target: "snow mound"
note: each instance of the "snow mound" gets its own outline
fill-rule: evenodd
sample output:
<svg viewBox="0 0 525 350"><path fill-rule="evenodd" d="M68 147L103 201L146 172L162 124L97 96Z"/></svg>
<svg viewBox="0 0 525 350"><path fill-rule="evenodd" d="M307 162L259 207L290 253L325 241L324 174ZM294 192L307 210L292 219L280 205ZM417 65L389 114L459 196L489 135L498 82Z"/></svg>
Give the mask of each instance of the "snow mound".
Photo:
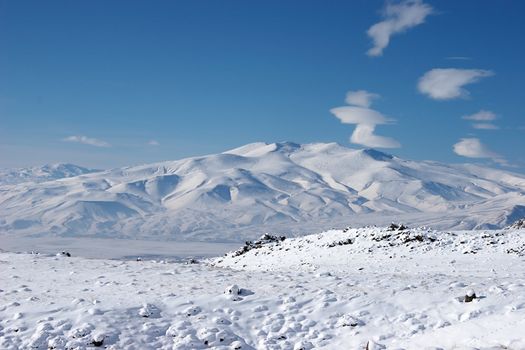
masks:
<svg viewBox="0 0 525 350"><path fill-rule="evenodd" d="M450 231L438 231L427 228L409 228L403 225L392 224L387 227L348 228L340 230L332 230L317 234L301 237L284 239L266 234L259 240L252 242L247 242L241 249L228 253L223 257L213 259L209 262L215 266L252 270L271 270L287 268L292 269L328 269L334 266L343 266L350 263L355 257L363 255L368 256L383 254L391 258L406 258L414 254L457 254L466 255L483 254L511 254L525 257L525 236L518 230ZM264 237L271 237L271 239L262 239Z"/></svg>

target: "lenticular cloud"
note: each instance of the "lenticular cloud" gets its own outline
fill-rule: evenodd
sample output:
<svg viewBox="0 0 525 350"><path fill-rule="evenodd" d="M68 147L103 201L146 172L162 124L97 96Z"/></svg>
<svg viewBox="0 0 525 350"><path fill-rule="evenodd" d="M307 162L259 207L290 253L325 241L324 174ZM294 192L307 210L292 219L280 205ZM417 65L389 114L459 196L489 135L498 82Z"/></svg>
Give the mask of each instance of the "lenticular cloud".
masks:
<svg viewBox="0 0 525 350"><path fill-rule="evenodd" d="M397 148L401 146L399 142L392 138L381 136L374 134L377 125L392 123L395 120L386 118L383 114L369 107L373 98L377 98L380 96L363 90L351 91L347 93L346 102L354 106L344 106L331 109L330 112L344 124L353 124L357 125L349 140L353 143L362 145L367 147L378 148Z"/></svg>
<svg viewBox="0 0 525 350"><path fill-rule="evenodd" d="M439 69L433 69L427 72L419 79L418 86L418 90L429 97L436 100L448 100L468 96L469 92L463 86L474 83L485 77L493 75L491 71L486 70L474 69L437 68Z"/></svg>

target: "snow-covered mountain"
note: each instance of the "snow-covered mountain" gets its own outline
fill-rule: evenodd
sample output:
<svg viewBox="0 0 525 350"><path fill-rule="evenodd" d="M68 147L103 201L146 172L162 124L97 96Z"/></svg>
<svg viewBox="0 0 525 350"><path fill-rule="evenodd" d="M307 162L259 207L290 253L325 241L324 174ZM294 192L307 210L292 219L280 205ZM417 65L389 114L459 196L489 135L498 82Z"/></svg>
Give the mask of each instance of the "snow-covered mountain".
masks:
<svg viewBox="0 0 525 350"><path fill-rule="evenodd" d="M35 167L12 169L0 169L0 185L15 184L26 182L42 182L77 176L80 175L95 172L98 170L90 169L71 164L56 163L58 164L50 164L39 167Z"/></svg>
<svg viewBox="0 0 525 350"><path fill-rule="evenodd" d="M334 143L299 144L285 143L254 143L219 154L83 174L40 183L30 182L0 185L0 232L25 234L80 235L166 239L207 240L222 241L252 238L267 230L286 233L307 232L351 224L383 224L393 221L403 221L413 225L428 224L435 228L458 229L501 227L525 216L525 176L473 165L452 165L404 160L372 149L360 150L350 149Z"/></svg>

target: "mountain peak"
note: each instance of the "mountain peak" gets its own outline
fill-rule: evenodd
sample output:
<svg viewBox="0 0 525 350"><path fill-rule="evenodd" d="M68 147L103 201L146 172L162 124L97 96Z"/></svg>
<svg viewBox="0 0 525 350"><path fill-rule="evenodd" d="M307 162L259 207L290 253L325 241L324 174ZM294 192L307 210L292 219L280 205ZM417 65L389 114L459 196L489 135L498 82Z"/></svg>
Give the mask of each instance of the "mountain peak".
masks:
<svg viewBox="0 0 525 350"><path fill-rule="evenodd" d="M394 157L393 155L389 154L370 148L366 149L363 149L362 152L363 153L376 160L381 161L388 161L393 159Z"/></svg>
<svg viewBox="0 0 525 350"><path fill-rule="evenodd" d="M258 157L263 156L272 152L291 153L301 148L301 145L293 142L283 141L285 142L277 142L273 143L259 142L252 143L227 151L223 153L229 154L233 154L248 157Z"/></svg>

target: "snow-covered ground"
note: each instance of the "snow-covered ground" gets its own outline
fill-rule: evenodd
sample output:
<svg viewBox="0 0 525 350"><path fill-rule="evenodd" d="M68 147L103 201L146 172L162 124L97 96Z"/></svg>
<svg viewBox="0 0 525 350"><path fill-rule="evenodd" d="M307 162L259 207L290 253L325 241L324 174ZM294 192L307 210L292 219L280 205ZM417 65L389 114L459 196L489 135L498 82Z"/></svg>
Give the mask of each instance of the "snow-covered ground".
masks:
<svg viewBox="0 0 525 350"><path fill-rule="evenodd" d="M99 346L114 349L307 349L312 348L343 349L387 349L525 349L525 230L441 232L424 229L404 229L370 228L335 230L315 235L283 240L269 236L226 255L192 264L163 260L108 260L38 254L0 253L0 349L81 349ZM476 295L470 302L465 302L465 295Z"/></svg>

